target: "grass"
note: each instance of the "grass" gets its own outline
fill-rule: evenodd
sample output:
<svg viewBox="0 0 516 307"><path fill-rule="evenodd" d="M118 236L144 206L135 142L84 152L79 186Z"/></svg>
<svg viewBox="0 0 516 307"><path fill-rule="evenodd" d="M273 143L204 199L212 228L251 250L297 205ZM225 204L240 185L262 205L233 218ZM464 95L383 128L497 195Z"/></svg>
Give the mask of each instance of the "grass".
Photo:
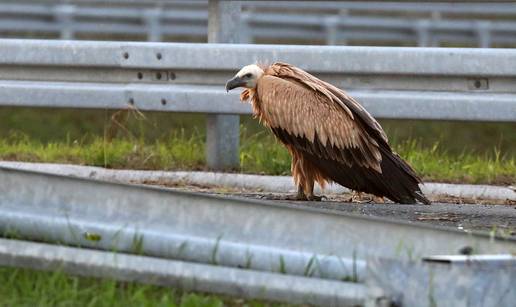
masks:
<svg viewBox="0 0 516 307"><path fill-rule="evenodd" d="M0 140L0 159L21 161L69 163L116 168L122 168L156 170L205 170L205 148L204 135L199 132L187 133L181 129L148 144L143 138L116 138L108 142L104 137L92 137L87 140L69 140L44 143L20 134L12 134L8 137ZM503 154L494 148L492 153L478 154L472 152L450 153L437 142L431 147L423 146L421 141L412 140L395 144L394 149L413 166L425 181L501 184L514 184L516 180L516 161L514 157ZM251 133L244 127L242 131L240 156L241 166L239 172L278 175L290 174L290 158L288 153L269 133L263 132Z"/></svg>
<svg viewBox="0 0 516 307"><path fill-rule="evenodd" d="M164 287L88 277L80 277L68 275L60 271L48 272L17 268L0 267L0 306L36 306L40 307L51 306L150 306L206 307L239 306L259 307L264 306L285 306L283 305L198 293L188 293Z"/></svg>
<svg viewBox="0 0 516 307"><path fill-rule="evenodd" d="M186 114L142 113L135 111L114 113L106 110L59 110L20 108L0 108L0 159L17 161L71 163L106 167L157 170L205 170L205 116L200 114ZM393 148L415 168L425 181L501 184L516 184L516 123L475 123L381 120L382 124L390 138ZM270 133L249 117L241 117L242 129L240 155L240 165L239 172L276 175L286 175L290 173L290 158L287 152Z"/></svg>
<svg viewBox="0 0 516 307"><path fill-rule="evenodd" d="M502 152L516 157L516 123L470 122L405 120L381 119L380 121L392 143L396 144L416 139L421 140L430 148L436 141L451 154L459 154L465 150L477 154L492 154L492 149L496 147ZM28 135L31 139L38 140L43 143L62 142L68 140L76 140L80 143L84 143L94 137L102 137L107 127L109 127L113 111L101 110L83 110L16 108L0 107L0 139L7 138L14 133ZM205 116L201 114L186 114L155 112L145 112L143 116L133 111L126 119L119 115L118 120L128 129L120 132L117 136L144 138L148 143L152 140L161 140L168 137L172 131L178 134L182 128L187 135L195 133L205 135ZM258 123L249 116L241 116L241 124L246 127L249 135L266 132Z"/></svg>

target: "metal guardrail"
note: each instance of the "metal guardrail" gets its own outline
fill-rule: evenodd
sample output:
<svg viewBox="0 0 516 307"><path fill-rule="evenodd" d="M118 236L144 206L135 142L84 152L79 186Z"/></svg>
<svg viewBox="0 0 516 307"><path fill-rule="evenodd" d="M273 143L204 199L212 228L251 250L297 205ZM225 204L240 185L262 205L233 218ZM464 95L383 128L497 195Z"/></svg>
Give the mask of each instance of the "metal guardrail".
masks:
<svg viewBox="0 0 516 307"><path fill-rule="evenodd" d="M250 114L250 107L237 102L238 93L226 93L222 86L241 66L258 61L269 62L281 60L301 67L349 91L360 100L374 116L386 118L400 118L501 121L516 121L513 80L516 76L516 50L434 49L368 47L272 46L265 45L185 44L102 42L26 40L0 40L1 105L88 108L127 108L133 106L143 110L232 114Z"/></svg>
<svg viewBox="0 0 516 307"><path fill-rule="evenodd" d="M241 298L256 298L300 304L310 304L324 306L361 306L370 301L374 302L378 295L362 284L305 277L224 267L211 264L203 264L144 256L131 255L112 252L77 248L30 242L0 239L0 265L45 270L56 270L77 275L101 277L105 278L178 287L187 291L198 291L231 295Z"/></svg>
<svg viewBox="0 0 516 307"><path fill-rule="evenodd" d="M277 193L296 192L296 187L291 176L273 176L233 173L197 171L166 171L109 169L96 166L75 165L71 164L24 162L16 161L0 161L0 167L5 167L71 176L119 182L156 182L173 185L178 183L196 186L206 186L229 189L264 191L262 193ZM516 191L510 187L474 184L459 184L426 182L419 187L427 197L441 197L445 195L456 198L463 199L499 200L516 201ZM337 185L326 186L324 190L316 185L313 190L317 193L334 194L351 193L350 189ZM513 210L516 218L516 210L506 207L508 211ZM443 213L450 209L443 209ZM401 206L407 208L406 204Z"/></svg>
<svg viewBox="0 0 516 307"><path fill-rule="evenodd" d="M514 257L509 254L516 252L516 243L510 239L419 224L353 215L333 211L279 204L271 202L218 197L135 185L128 185L0 168L0 233L15 235L24 239L66 244L106 251L116 251L120 254L0 240L0 264L44 268L56 268L60 262L66 271L99 276L115 276L125 279L183 286L195 289L330 306L365 304L376 307L380 298L413 304L415 298L433 300L440 306L465 300L474 302L479 293L460 289L477 289L489 282L499 286L483 288L485 298L498 298L499 306L510 306L516 296L514 287L507 288L505 282L514 276ZM486 255L482 258L468 257L470 265L464 265L454 257L436 255L458 255L467 248L473 250L476 255L488 254L507 255L503 258ZM409 282L413 290L407 298L397 297L404 284L392 283L392 275ZM433 278L444 281L447 276L460 281L459 285L447 283L432 283ZM435 290L436 298L428 293L428 286ZM142 254L146 257L129 256L123 253ZM489 278L486 278L485 267L489 265ZM450 265L434 264L450 260ZM353 280L358 283L346 283L341 280Z"/></svg>
<svg viewBox="0 0 516 307"><path fill-rule="evenodd" d="M250 114L250 107L239 102L237 92L226 94L223 84L241 67L250 63L284 61L298 66L346 90L355 97L375 116L381 118L393 118L516 122L516 90L513 85L516 78L516 51L500 49L464 49L365 47L343 47L215 44L151 43L26 40L0 40L0 105L11 106L125 109L134 108L142 110L177 112L198 112L212 114ZM220 140L217 147L211 147L208 156L223 152L224 142L231 142L231 155L237 157L238 116L230 134L222 123L219 129L210 129L209 140Z"/></svg>
<svg viewBox="0 0 516 307"><path fill-rule="evenodd" d="M315 41L330 44L347 44L350 40L376 44L390 42L404 45L409 44L420 46L438 46L443 43L466 44L482 47L489 47L495 44L516 44L516 22L484 19L489 14L504 17L516 17L516 6L509 4L464 4L436 3L416 4L405 3L311 2L296 4L295 11L290 3L279 1L253 1L243 3L243 14L238 30L247 43L262 40L293 39L300 41ZM163 2L157 1L119 1L114 3L79 1L48 1L45 3L0 3L0 15L5 16L0 23L0 32L32 35L50 33L63 39L72 39L84 34L120 34L145 36L148 41L160 41L168 37L178 38L184 36L200 40L207 39L207 0L194 3L186 1ZM461 18L452 19L457 13Z"/></svg>

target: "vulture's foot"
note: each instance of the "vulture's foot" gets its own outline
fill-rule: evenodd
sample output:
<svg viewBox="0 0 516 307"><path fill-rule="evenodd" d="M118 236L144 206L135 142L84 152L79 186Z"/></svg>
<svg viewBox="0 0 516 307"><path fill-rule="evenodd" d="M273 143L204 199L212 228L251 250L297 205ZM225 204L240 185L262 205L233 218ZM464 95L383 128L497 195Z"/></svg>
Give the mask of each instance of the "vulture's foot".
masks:
<svg viewBox="0 0 516 307"><path fill-rule="evenodd" d="M310 195L312 196L308 196L306 199L310 201L322 201L323 199L327 199L327 197L323 195L322 196Z"/></svg>
<svg viewBox="0 0 516 307"><path fill-rule="evenodd" d="M312 191L312 193L308 195L305 194L303 188L300 186L298 186L298 191L296 195L296 200L301 201L320 201L324 199L328 199L324 196L315 196Z"/></svg>
<svg viewBox="0 0 516 307"><path fill-rule="evenodd" d="M363 192L353 191L352 195L349 199L348 202L355 203L383 203L385 202L383 197L381 197L369 194Z"/></svg>
<svg viewBox="0 0 516 307"><path fill-rule="evenodd" d="M298 186L298 191L296 195L295 200L301 201L305 201L308 200L308 199L304 192L302 187L300 186Z"/></svg>
<svg viewBox="0 0 516 307"><path fill-rule="evenodd" d="M364 196L363 198L364 193L363 192L353 191L351 196L349 200L349 202L354 203L360 203L364 202Z"/></svg>
<svg viewBox="0 0 516 307"><path fill-rule="evenodd" d="M297 194L295 198L295 200L300 201L321 201L328 198L324 197L326 196L321 196L311 195L307 196L303 193L304 194Z"/></svg>

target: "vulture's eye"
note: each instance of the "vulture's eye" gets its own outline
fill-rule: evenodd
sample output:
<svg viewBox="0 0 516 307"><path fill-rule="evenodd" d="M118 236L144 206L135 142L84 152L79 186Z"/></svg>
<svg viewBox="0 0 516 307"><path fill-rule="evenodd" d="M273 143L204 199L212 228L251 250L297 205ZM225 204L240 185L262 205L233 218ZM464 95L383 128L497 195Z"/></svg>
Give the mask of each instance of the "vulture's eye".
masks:
<svg viewBox="0 0 516 307"><path fill-rule="evenodd" d="M243 76L246 78L251 78L252 76L252 74L250 73L248 73Z"/></svg>

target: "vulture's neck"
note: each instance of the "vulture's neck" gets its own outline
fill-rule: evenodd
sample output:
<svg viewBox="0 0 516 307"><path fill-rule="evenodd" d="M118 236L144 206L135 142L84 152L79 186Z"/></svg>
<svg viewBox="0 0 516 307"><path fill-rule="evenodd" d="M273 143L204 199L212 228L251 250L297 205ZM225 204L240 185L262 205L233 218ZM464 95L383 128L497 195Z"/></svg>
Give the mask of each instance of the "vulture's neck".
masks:
<svg viewBox="0 0 516 307"><path fill-rule="evenodd" d="M253 115L254 118L258 118L263 124L264 120L263 115L261 108L259 97L257 93L257 89L245 89L240 95L240 99L242 102L246 102L251 104L252 105Z"/></svg>

